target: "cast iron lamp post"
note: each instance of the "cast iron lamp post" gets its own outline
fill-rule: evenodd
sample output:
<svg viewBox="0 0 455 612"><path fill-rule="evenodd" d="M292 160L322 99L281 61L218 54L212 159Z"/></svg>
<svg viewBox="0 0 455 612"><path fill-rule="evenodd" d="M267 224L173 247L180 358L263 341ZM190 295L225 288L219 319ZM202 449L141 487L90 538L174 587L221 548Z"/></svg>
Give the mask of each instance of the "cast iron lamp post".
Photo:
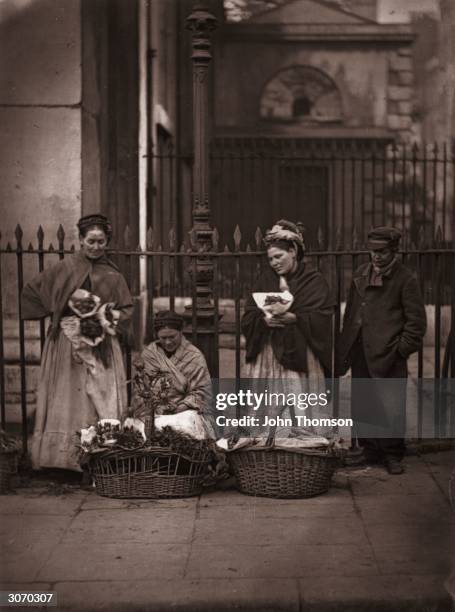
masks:
<svg viewBox="0 0 455 612"><path fill-rule="evenodd" d="M210 225L209 174L209 134L208 71L212 57L211 50L211 33L217 26L217 20L201 3L197 3L188 17L186 27L192 34L193 111L194 154L193 177L192 212L192 229L193 247L198 251L207 251L213 247L213 230ZM212 376L218 376L218 355L215 349L214 324L216 313L211 299L213 278L213 263L209 257L196 257L196 265L192 269L192 275L196 288L196 301L187 312L187 318L197 323L196 341L206 358Z"/></svg>

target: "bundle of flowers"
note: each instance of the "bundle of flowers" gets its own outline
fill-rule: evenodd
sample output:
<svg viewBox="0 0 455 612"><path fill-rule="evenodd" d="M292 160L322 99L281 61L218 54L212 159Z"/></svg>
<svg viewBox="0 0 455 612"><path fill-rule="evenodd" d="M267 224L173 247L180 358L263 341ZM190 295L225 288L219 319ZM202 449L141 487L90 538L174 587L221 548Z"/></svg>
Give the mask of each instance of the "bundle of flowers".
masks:
<svg viewBox="0 0 455 612"><path fill-rule="evenodd" d="M135 373L133 377L134 399L134 404L131 412L134 417L142 419L148 417L154 419L155 415L168 414L174 414L175 408L169 398L169 394L172 382L170 377L166 372L158 371L152 376L146 371L143 359L139 358L134 361L134 367Z"/></svg>
<svg viewBox="0 0 455 612"><path fill-rule="evenodd" d="M116 419L103 419L91 426L79 432L80 440L80 448L85 453L91 453L98 452L107 448L111 449L115 447L123 449L131 449L140 448L144 446L146 439L144 431L144 423L138 419L131 418L127 418L122 422Z"/></svg>
<svg viewBox="0 0 455 612"><path fill-rule="evenodd" d="M145 449L155 447L169 448L176 453L187 455L195 451L211 450L214 445L212 440L199 440L181 432L177 431L170 427L164 427L159 430L154 430L150 437L146 439L144 422L136 418L128 417L122 421L115 419L104 419L89 427L80 431L78 435L80 441L78 445L82 452L83 457L87 455L115 449L124 450Z"/></svg>
<svg viewBox="0 0 455 612"><path fill-rule="evenodd" d="M120 316L120 312L113 303L101 303L101 299L96 295L84 289L77 289L69 298L68 305L74 315L64 317L61 322L61 326L65 334L77 348L86 345L94 347L104 340L106 334L114 336L116 333L116 329Z"/></svg>
<svg viewBox="0 0 455 612"><path fill-rule="evenodd" d="M151 376L145 369L143 362L139 360L135 362L135 373L132 380L134 388L134 404L126 418L121 421L116 419L104 419L79 432L80 441L78 446L81 451L80 459L82 463L90 462L90 457L101 453L116 450L136 450L141 452L162 448L173 453L188 456L208 451L216 451L214 441L192 435L193 431L183 431L177 425L171 426L167 423L159 423L159 419L170 419L164 415L171 415L176 409L169 400L169 392L171 388L171 381L168 374L160 371ZM155 416L157 425L155 428Z"/></svg>
<svg viewBox="0 0 455 612"><path fill-rule="evenodd" d="M257 292L252 294L256 304L264 313L267 318L270 318L275 315L283 314L289 309L293 302L294 298L292 294L288 291L281 292Z"/></svg>

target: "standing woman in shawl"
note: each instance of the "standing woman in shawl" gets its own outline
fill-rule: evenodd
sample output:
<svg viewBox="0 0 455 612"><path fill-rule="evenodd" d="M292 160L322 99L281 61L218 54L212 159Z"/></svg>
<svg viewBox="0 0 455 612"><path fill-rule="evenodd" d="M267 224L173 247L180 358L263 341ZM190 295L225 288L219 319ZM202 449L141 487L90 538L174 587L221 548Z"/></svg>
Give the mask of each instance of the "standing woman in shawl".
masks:
<svg viewBox="0 0 455 612"><path fill-rule="evenodd" d="M117 268L104 254L112 235L111 225L104 215L95 214L82 217L78 223L81 249L40 274L24 287L22 295L22 316L26 319L39 319L50 315L51 321L42 356L34 434L31 451L33 468L61 468L80 471L75 451L75 432L103 418L119 418L126 407L126 380L122 355L117 335L118 329L123 327L132 314L132 300L126 281Z"/></svg>
<svg viewBox="0 0 455 612"><path fill-rule="evenodd" d="M269 267L260 277L254 291L261 292L278 292L289 291L293 297L293 302L287 312L267 318L251 296L247 300L241 323L242 331L246 338L246 359L245 378L267 379L285 387L289 380L288 392L318 391L325 377L330 376L332 355L331 350L333 301L327 284L321 273L308 267L303 260L304 244L301 232L294 223L281 219L265 235ZM315 389L311 388L311 381L315 381Z"/></svg>

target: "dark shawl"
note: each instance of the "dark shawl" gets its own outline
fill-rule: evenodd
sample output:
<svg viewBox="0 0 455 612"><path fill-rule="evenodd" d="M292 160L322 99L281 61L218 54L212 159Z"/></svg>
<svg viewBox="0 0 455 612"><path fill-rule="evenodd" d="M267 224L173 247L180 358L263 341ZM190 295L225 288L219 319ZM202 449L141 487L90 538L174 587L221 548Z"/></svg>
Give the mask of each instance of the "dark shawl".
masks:
<svg viewBox="0 0 455 612"><path fill-rule="evenodd" d="M52 329L57 333L60 320L67 307L69 297L76 289L81 288L85 281L89 278L91 291L101 298L101 303L114 302L121 310L120 323L130 318L132 313L132 298L125 280L113 262L106 257L96 260L91 260L86 257L83 252L79 251L45 270L24 286L21 297L22 319L38 319L48 316L52 316Z"/></svg>
<svg viewBox="0 0 455 612"><path fill-rule="evenodd" d="M246 338L246 362L253 362L269 338L277 361L284 367L296 371L307 372L307 346L309 346L322 365L326 375L330 375L332 367L332 316L334 304L329 287L321 273L301 262L295 273L286 278L291 294L295 297L289 311L295 313L297 320L295 324L287 325L283 328L269 328L264 321L264 314L256 305L251 295L247 300L241 323L241 329ZM254 289L255 292L280 291L279 282L280 277L269 267L260 277Z"/></svg>

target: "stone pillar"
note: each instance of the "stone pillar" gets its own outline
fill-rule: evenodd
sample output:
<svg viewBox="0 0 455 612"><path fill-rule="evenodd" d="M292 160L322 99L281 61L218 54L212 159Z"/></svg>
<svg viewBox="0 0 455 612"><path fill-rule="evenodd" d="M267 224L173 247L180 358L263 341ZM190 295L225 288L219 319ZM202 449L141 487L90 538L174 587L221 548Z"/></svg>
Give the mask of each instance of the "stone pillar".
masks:
<svg viewBox="0 0 455 612"><path fill-rule="evenodd" d="M211 33L217 26L217 19L199 2L187 19L187 28L192 34L193 105L194 160L193 173L192 218L192 246L197 251L206 251L212 249L213 231L210 224L209 176L209 102L208 79L209 65L212 59L211 48ZM191 267L192 280L196 288L196 303L186 310L186 317L189 324L197 323L196 343L205 355L211 376L218 376L218 361L214 333L215 312L212 300L213 264L209 257L197 257L195 269ZM185 329L190 333L190 328Z"/></svg>
<svg viewBox="0 0 455 612"><path fill-rule="evenodd" d="M408 142L416 137L415 131L418 127L413 124L413 109L415 97L413 68L412 57L412 48L409 44L390 51L389 58L389 80L387 92L388 104L388 126L396 135L398 140L402 142Z"/></svg>

